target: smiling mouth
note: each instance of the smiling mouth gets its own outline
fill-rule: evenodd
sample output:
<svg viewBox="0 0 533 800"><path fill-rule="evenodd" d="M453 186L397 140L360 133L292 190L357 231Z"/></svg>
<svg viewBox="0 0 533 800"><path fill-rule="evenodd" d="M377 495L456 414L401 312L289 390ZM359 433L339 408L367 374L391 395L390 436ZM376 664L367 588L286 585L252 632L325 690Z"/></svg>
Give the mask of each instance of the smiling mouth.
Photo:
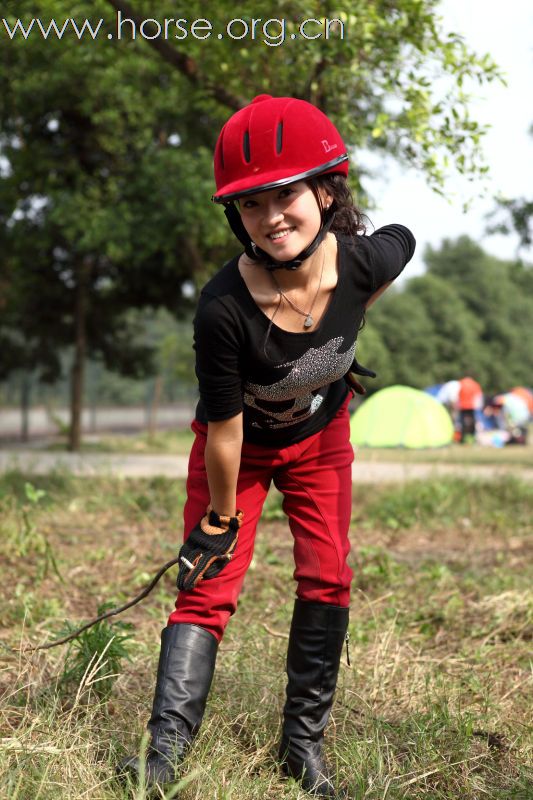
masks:
<svg viewBox="0 0 533 800"><path fill-rule="evenodd" d="M286 237L296 229L292 227L290 228L268 234L268 238L272 241L276 241Z"/></svg>

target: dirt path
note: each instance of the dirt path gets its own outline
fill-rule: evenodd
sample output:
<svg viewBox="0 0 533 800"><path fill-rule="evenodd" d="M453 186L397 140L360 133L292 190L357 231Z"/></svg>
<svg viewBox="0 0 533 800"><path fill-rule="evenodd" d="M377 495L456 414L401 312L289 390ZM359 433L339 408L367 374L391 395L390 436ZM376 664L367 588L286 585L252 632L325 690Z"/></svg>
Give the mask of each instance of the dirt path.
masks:
<svg viewBox="0 0 533 800"><path fill-rule="evenodd" d="M55 469L66 469L78 475L114 474L123 477L148 477L158 475L179 478L186 477L188 457L181 455L90 454L57 453L13 450L15 451L0 451L0 471L15 469L34 474L45 474ZM519 465L478 465L414 463L372 462L356 461L353 467L354 480L359 483L396 482L450 475L490 479L497 479L510 474L528 481L533 481L533 469L525 468Z"/></svg>

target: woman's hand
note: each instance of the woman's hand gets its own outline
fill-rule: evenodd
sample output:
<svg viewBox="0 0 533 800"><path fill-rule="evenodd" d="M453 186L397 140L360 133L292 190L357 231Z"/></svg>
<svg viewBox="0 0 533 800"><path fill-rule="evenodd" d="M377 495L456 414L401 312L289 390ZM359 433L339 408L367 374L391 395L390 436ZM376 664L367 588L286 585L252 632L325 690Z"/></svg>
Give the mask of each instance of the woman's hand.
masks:
<svg viewBox="0 0 533 800"><path fill-rule="evenodd" d="M232 557L238 540L238 532L241 526L243 517L242 511L236 511L235 516L218 515L212 508L208 507L206 514L198 524L191 532L179 552L179 571L177 581L178 590L191 590L202 580L216 577Z"/></svg>

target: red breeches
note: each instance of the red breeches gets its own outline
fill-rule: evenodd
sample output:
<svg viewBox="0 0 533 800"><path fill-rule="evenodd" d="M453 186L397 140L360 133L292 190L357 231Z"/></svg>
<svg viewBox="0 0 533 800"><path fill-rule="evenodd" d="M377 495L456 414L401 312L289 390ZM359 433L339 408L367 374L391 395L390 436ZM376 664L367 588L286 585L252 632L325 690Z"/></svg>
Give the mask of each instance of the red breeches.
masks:
<svg viewBox="0 0 533 800"><path fill-rule="evenodd" d="M349 440L349 419L346 401L331 422L321 431L296 444L280 449L247 444L243 445L237 490L237 507L245 513L234 557L215 578L203 581L193 590L179 593L175 609L169 617L169 624L192 623L207 629L220 640L230 616L234 613L246 572L252 560L256 531L266 496L272 481L283 496L283 509L287 515L294 542L296 593L301 600L348 606L352 573L346 561L350 548L348 536L351 513L351 469L353 450ZM196 435L190 456L184 519L185 539L204 514L210 499L204 462L207 427L195 421L192 427Z"/></svg>

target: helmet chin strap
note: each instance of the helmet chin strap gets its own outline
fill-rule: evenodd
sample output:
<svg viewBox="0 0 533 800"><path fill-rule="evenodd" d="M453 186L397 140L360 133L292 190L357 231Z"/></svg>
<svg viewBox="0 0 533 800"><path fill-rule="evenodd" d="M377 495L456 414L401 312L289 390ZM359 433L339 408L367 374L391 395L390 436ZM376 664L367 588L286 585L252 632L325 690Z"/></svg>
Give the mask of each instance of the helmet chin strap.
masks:
<svg viewBox="0 0 533 800"><path fill-rule="evenodd" d="M323 208L317 196L321 213L321 228L310 244L293 259L286 261L280 261L273 259L271 255L257 246L251 239L242 222L241 216L233 203L228 203L225 207L225 214L232 231L244 246L247 256L254 261L260 261L265 268L269 270L281 269L294 270L299 268L303 262L311 256L319 247L331 227L335 213L333 207Z"/></svg>
<svg viewBox="0 0 533 800"><path fill-rule="evenodd" d="M254 251L252 241L245 228L240 214L233 202L230 202L225 204L224 212L231 229L240 242L243 244L245 251L248 257L253 260L259 260L259 256Z"/></svg>

